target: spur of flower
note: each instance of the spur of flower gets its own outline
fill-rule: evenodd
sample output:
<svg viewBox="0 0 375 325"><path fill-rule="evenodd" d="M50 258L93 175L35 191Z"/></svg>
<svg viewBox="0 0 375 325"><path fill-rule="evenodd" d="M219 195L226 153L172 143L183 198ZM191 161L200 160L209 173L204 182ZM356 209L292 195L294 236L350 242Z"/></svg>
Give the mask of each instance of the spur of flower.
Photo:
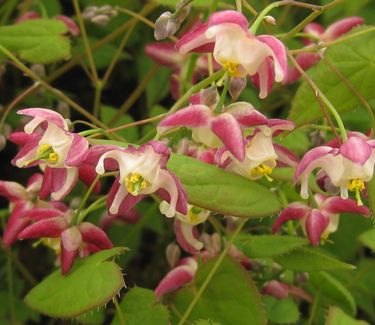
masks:
<svg viewBox="0 0 375 325"><path fill-rule="evenodd" d="M96 166L96 172L100 175L104 174L106 170L119 170L119 174L112 186L108 196L107 205L110 215L122 215L127 213L138 202L146 195L155 193L165 200L169 202L169 207L165 214L169 217L173 217L177 211L184 214L187 214L187 195L178 178L165 167L169 158L169 149L164 143L157 141L151 141L138 148L131 146L125 148L110 146L107 148L104 146L93 146L90 150L104 152L100 157Z"/></svg>
<svg viewBox="0 0 375 325"><path fill-rule="evenodd" d="M90 183L94 179L93 170L88 166L84 166L84 161L88 151L89 145L87 140L83 137L77 134L70 132L66 120L58 113L48 109L38 108L31 108L18 111L18 114L24 115L32 117L32 120L25 125L24 132L16 132L10 135L10 140L21 147L19 152L12 161L13 164L21 168L39 165L44 169L44 177L42 187L40 193L40 198L45 198L51 193L52 198L56 200L60 200L67 195L75 184L80 174L82 179Z"/></svg>
<svg viewBox="0 0 375 325"><path fill-rule="evenodd" d="M375 140L370 140L364 135L360 133L354 133L343 143L337 147L327 145L314 148L306 153L298 165L295 175L295 182L301 181L301 197L305 199L309 198L308 185L308 179L313 170L320 167L326 174L333 186L338 187L342 198L347 199L349 191L354 192L358 204L362 206L361 193L365 188L365 183L371 180L374 172L375 156Z"/></svg>
<svg viewBox="0 0 375 325"><path fill-rule="evenodd" d="M245 78L249 75L260 89L260 99L267 96L274 82L281 82L287 79L287 65L286 50L282 42L273 36L267 35L254 36L248 29L248 22L247 18L237 11L227 10L214 13L208 18L207 23L201 25L186 34L177 42L176 46L183 54L191 52L212 52L215 60L228 72L231 77L238 78Z"/></svg>
<svg viewBox="0 0 375 325"><path fill-rule="evenodd" d="M295 202L288 205L288 207L283 210L273 224L272 231L274 233L278 232L284 223L290 220L299 220L304 233L307 235L312 245L319 245L321 239L325 239L328 238L329 234L335 232L338 227L340 213L354 213L361 214L366 217L370 217L370 212L368 208L364 206L359 206L355 200L349 199L343 199L340 197L334 196L330 197L319 194L315 194L314 198L318 206L317 208L312 208L304 203L300 202Z"/></svg>
<svg viewBox="0 0 375 325"><path fill-rule="evenodd" d="M314 22L307 25L304 29L304 33L311 35L315 39L305 38L302 39L303 43L308 47L315 44L315 42L325 42L334 40L349 32L354 28L364 23L364 19L362 17L352 16L337 21L330 25L326 29L320 24ZM321 57L324 52L324 48L319 53L309 52L298 54L295 58L297 62L302 68L303 70L307 70L313 66L321 60ZM293 83L299 78L301 74L295 67L291 67L288 72L288 76L287 83Z"/></svg>
<svg viewBox="0 0 375 325"><path fill-rule="evenodd" d="M291 130L294 128L294 124L288 120L274 119L270 119L268 122L268 126L264 126L260 129L256 129L253 135L246 137L245 146L245 156L243 160L238 159L226 148L221 148L216 152L215 161L218 166L232 172L236 173L252 180L255 180L264 177L271 181L272 181L271 174L277 164L284 166L291 166L295 167L298 163L298 158L296 155L286 148L273 142L273 136L283 130Z"/></svg>
<svg viewBox="0 0 375 325"><path fill-rule="evenodd" d="M211 148L217 148L223 145L239 160L245 159L245 143L242 128L254 127L268 124L268 118L255 109L251 104L244 102L237 102L225 107L222 113L216 113L213 107L202 104L193 104L178 111L168 116L160 122L157 128L158 134L162 134L171 129L178 127L186 127L192 129L192 137L194 141L201 143Z"/></svg>
<svg viewBox="0 0 375 325"><path fill-rule="evenodd" d="M82 222L77 225L70 225L74 215L73 210L68 210L63 214L56 217L48 217L35 214L33 216L33 223L21 231L18 235L18 239L22 240L34 238L48 238L57 239L57 244L51 245L61 256L61 270L62 274L68 273L73 265L75 259L78 254L83 257L101 250L114 247L105 232L96 226L88 222Z"/></svg>

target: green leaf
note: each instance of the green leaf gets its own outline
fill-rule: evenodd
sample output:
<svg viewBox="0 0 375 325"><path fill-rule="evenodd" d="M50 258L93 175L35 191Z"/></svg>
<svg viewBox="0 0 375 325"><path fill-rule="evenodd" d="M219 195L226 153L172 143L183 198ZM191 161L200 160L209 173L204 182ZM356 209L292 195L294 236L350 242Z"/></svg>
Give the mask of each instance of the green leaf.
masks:
<svg viewBox="0 0 375 325"><path fill-rule="evenodd" d="M261 297L264 304L267 317L268 320L277 324L287 324L294 323L298 321L300 316L298 308L293 299L289 298L280 300L270 296L266 296Z"/></svg>
<svg viewBox="0 0 375 325"><path fill-rule="evenodd" d="M213 322L217 322L222 325L245 324L253 324L251 325L265 324L265 317L259 293L248 272L246 272L240 264L227 256L217 270L192 311L188 319L192 322L202 319L208 319ZM180 315L183 315L188 306L206 279L217 259L217 257L204 264L200 265L196 275L195 284L180 290L171 297L174 305Z"/></svg>
<svg viewBox="0 0 375 325"><path fill-rule="evenodd" d="M354 299L352 295L348 289L339 281L335 278L329 274L325 272L311 272L310 275L310 282L316 290L318 292L323 296L328 299L330 303L338 306L351 315L355 315L356 311L356 304Z"/></svg>
<svg viewBox="0 0 375 325"><path fill-rule="evenodd" d="M67 30L67 28L63 22L51 19L35 19L9 26L4 26L0 27L0 43L9 50L18 54L21 59L31 63L35 63L46 64L65 59L70 56L70 51L71 51L69 39L63 35Z"/></svg>
<svg viewBox="0 0 375 325"><path fill-rule="evenodd" d="M199 320L195 322L194 321L194 325L220 325L220 323L214 322L210 320L206 320L203 319Z"/></svg>
<svg viewBox="0 0 375 325"><path fill-rule="evenodd" d="M374 177L368 182L367 187L367 188L369 207L370 208L373 218L375 215L375 177Z"/></svg>
<svg viewBox="0 0 375 325"><path fill-rule="evenodd" d="M367 231L363 233L359 236L359 241L364 245L368 247L372 250L375 251L375 228L372 229Z"/></svg>
<svg viewBox="0 0 375 325"><path fill-rule="evenodd" d="M308 244L308 240L305 238L288 236L268 235L255 236L246 234L241 234L235 241L236 246L248 256L251 258L271 257L287 253L297 248L304 246Z"/></svg>
<svg viewBox="0 0 375 325"><path fill-rule="evenodd" d="M355 266L342 262L324 253L320 250L316 248L298 248L287 254L279 256L274 258L277 263L281 264L284 268L297 271L318 271L338 269L354 269Z"/></svg>
<svg viewBox="0 0 375 325"><path fill-rule="evenodd" d="M134 126L132 127L126 128L117 132L117 134L123 137L128 141L131 142L135 142L139 137L138 127ZM101 114L101 118L103 123L107 124L117 112L118 110L115 108L111 106L107 105L102 105L100 110ZM111 124L111 127L116 127L120 126L134 122L134 120L131 116L127 114L124 114L117 118L114 123Z"/></svg>
<svg viewBox="0 0 375 325"><path fill-rule="evenodd" d="M169 322L169 313L167 307L157 302L154 292L152 290L135 287L129 291L121 302L120 307L123 314L123 317L126 321L126 325L156 325L154 324L163 325L167 325ZM120 317L117 313L111 324L113 325L122 324Z"/></svg>
<svg viewBox="0 0 375 325"><path fill-rule="evenodd" d="M352 84L365 100L369 100L375 97L373 86L375 82L375 27L362 27L353 29L352 35L359 34L339 43L328 47L323 55L348 81ZM352 110L362 105L360 99L349 89L347 84L335 73L327 63L322 60L316 66L309 70L309 74L312 79L339 112ZM305 81L303 82L296 93L289 116L289 118L295 122L297 126L312 122L324 116L319 104L314 93ZM348 37L349 33L343 37Z"/></svg>
<svg viewBox="0 0 375 325"><path fill-rule="evenodd" d="M226 214L241 217L254 217L267 216L278 212L281 208L280 203L276 195L264 186L235 174L227 172L217 167L202 162L193 158L177 154L172 154L167 167L178 176L187 191L189 202L200 207Z"/></svg>
<svg viewBox="0 0 375 325"><path fill-rule="evenodd" d="M59 268L46 278L29 292L25 298L26 304L33 309L41 313L54 317L75 317L85 312L96 308L104 304L117 294L124 285L123 277L120 269L116 263L107 260L123 252L125 248L118 247L101 251L86 258L77 261L69 274L62 276Z"/></svg>
<svg viewBox="0 0 375 325"><path fill-rule="evenodd" d="M366 322L361 320L356 320L344 313L340 308L336 307L331 307L329 310L327 318L326 325L368 325L370 324Z"/></svg>

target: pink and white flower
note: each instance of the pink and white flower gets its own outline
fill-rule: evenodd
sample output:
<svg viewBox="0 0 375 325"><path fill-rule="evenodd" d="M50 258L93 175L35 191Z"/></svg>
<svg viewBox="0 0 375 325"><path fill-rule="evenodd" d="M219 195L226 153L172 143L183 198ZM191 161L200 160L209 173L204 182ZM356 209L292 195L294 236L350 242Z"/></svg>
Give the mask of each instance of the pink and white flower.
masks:
<svg viewBox="0 0 375 325"><path fill-rule="evenodd" d="M79 168L82 167L81 173L82 179L92 183L94 177L93 170L88 166L84 166L84 161L87 154L89 145L87 140L83 137L77 134L69 132L68 124L61 115L49 109L35 108L19 110L17 114L31 116L32 120L24 126L24 132L18 132L11 134L10 140L20 145L21 149L12 161L13 164L20 168L40 165L45 172L42 187L40 193L40 198L45 198L51 193L52 198L56 200L60 200L67 195L75 184L79 176Z"/></svg>
<svg viewBox="0 0 375 325"><path fill-rule="evenodd" d="M226 10L214 13L208 19L207 23L201 25L186 34L177 42L176 46L182 54L193 52L213 52L214 59L233 77L238 78L246 78L248 75L252 77L254 82L260 89L260 98L266 97L272 87L274 81L279 82L285 81L287 77L287 66L286 51L283 43L273 36L267 35L256 36L250 33L248 29L248 22L247 18L237 11Z"/></svg>
<svg viewBox="0 0 375 325"><path fill-rule="evenodd" d="M101 175L107 170L119 169L119 174L112 186L108 196L107 204L110 215L125 215L138 202L146 195L155 192L164 199L169 202L169 208L166 212L167 217L173 217L177 211L184 214L187 214L187 196L185 191L177 177L165 167L169 158L169 150L164 143L156 141L152 141L143 145L138 149L132 146L125 149L120 147L116 148L112 146L107 149L103 147L97 149L93 146L92 150L102 150L106 152L101 155L96 167L96 172Z"/></svg>
<svg viewBox="0 0 375 325"><path fill-rule="evenodd" d="M354 28L364 23L364 19L361 17L352 16L354 17L349 17L339 20L332 24L326 29L321 25L314 22L309 24L304 28L304 32L312 36L317 39L317 43L331 41L336 39L349 32ZM316 64L321 60L321 56L324 52L324 49L317 53L309 52L298 54L295 58L297 62L301 67L305 71ZM301 74L295 67L291 67L288 72L288 76L287 83L293 83L299 78ZM305 37L302 41L308 47L312 45L317 44L313 40Z"/></svg>
<svg viewBox="0 0 375 325"><path fill-rule="evenodd" d="M157 131L160 135L173 128L185 126L192 129L192 137L194 141L201 143L211 148L216 148L220 147L224 144L227 149L238 159L242 161L245 157L245 142L243 136L242 129L256 126L267 125L268 121L267 117L255 109L251 104L244 102L238 102L225 107L223 113L216 114L213 108L202 104L193 104L170 115L161 121L157 127Z"/></svg>
<svg viewBox="0 0 375 325"><path fill-rule="evenodd" d="M70 223L74 214L73 210L68 210L63 215L52 217L47 217L35 214L31 217L35 222L24 229L18 234L18 239L45 238L56 238L60 239L60 245L61 259L61 270L63 275L69 272L74 262L75 257L79 254L82 257L87 255L104 249L108 249L113 247L111 242L103 230L88 222L82 222L78 225L71 226Z"/></svg>
<svg viewBox="0 0 375 325"><path fill-rule="evenodd" d="M328 176L333 186L340 188L341 197L344 199L348 198L348 191L355 192L358 204L362 204L360 196L361 191L365 189L365 183L371 180L374 172L375 156L375 140L368 140L366 136L359 133L355 133L346 141L337 148L327 145L314 148L306 153L299 164L295 176L295 182L301 180L301 197L307 199L309 195L308 188L308 179L313 170L320 167Z"/></svg>
<svg viewBox="0 0 375 325"><path fill-rule="evenodd" d="M339 217L339 213L356 213L361 214L366 217L370 217L370 212L367 207L357 205L356 201L349 199L343 199L339 197L327 197L317 193L314 197L318 205L318 208L312 208L301 202L296 202L291 204L281 212L279 216L275 221L272 228L272 232L275 233L279 231L283 223L284 223L290 220L299 220L302 228L304 232L308 237L312 245L319 245L322 238L325 239L332 233L336 231L338 227Z"/></svg>

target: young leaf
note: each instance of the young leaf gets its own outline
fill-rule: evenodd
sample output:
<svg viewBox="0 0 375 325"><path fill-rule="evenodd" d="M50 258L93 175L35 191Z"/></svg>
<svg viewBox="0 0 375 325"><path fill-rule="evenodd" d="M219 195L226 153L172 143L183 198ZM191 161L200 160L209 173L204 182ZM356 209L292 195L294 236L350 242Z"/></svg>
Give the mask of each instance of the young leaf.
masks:
<svg viewBox="0 0 375 325"><path fill-rule="evenodd" d="M327 320L326 321L326 325L368 325L370 324L366 322L361 320L356 320L344 313L340 308L336 307L331 307L328 312Z"/></svg>
<svg viewBox="0 0 375 325"><path fill-rule="evenodd" d="M10 26L4 26L0 27L0 43L9 50L18 54L21 59L31 63L35 63L46 64L65 59L70 56L70 51L71 51L69 39L62 35L67 32L67 28L64 23L58 20L48 19L34 19Z"/></svg>
<svg viewBox="0 0 375 325"><path fill-rule="evenodd" d="M96 308L106 303L116 295L124 285L124 282L121 270L116 263L107 260L123 252L123 248L118 247L108 250L104 250L76 262L70 273L64 276L60 274L62 270L58 269L46 278L29 292L25 298L26 304L33 309L41 313L54 317L74 317Z"/></svg>
<svg viewBox="0 0 375 325"><path fill-rule="evenodd" d="M241 234L235 241L236 246L248 256L252 258L272 257L290 252L295 249L307 245L309 241L305 238L288 236L268 235L255 236L246 234Z"/></svg>
<svg viewBox="0 0 375 325"><path fill-rule="evenodd" d="M259 294L250 276L239 263L226 256L192 311L188 319L192 322L202 319L208 319L212 322L217 322L222 325L245 324L260 325L266 324L264 312ZM174 305L180 315L183 315L201 285L203 284L217 259L217 257L204 264L200 265L196 275L195 284L189 287L183 288L171 297Z"/></svg>
<svg viewBox="0 0 375 325"><path fill-rule="evenodd" d="M126 321L126 325L136 325L140 324L145 325L152 325L156 324L161 325L167 325L169 322L169 313L167 307L157 302L154 292L148 289L135 287L126 294L120 305L121 312L123 313L123 317ZM122 324L120 317L117 313L111 324L114 325L118 325Z"/></svg>
<svg viewBox="0 0 375 325"><path fill-rule="evenodd" d="M298 308L292 298L282 299L277 299L273 297L265 295L261 298L264 304L267 317L267 320L273 322L277 324L285 324L296 323L299 319L300 316Z"/></svg>
<svg viewBox="0 0 375 325"><path fill-rule="evenodd" d="M318 292L319 292L332 303L342 308L346 312L353 316L356 312L356 304L354 299L352 295L348 289L339 281L335 278L329 274L325 272L311 272L310 275L310 282Z"/></svg>
<svg viewBox="0 0 375 325"><path fill-rule="evenodd" d="M287 254L282 255L274 258L277 263L281 264L284 268L297 271L317 271L339 269L354 269L354 266L340 261L324 253L320 250L316 248L298 248Z"/></svg>
<svg viewBox="0 0 375 325"><path fill-rule="evenodd" d="M323 55L356 89L366 101L375 97L373 86L375 82L375 67L373 63L375 59L375 29L372 27L361 27L355 29L349 34L345 35L348 39L337 44L329 46ZM335 73L327 63L322 60L308 72L311 78L339 112L351 110L361 106L361 100L349 89L347 84ZM312 122L324 116L319 104L314 93L305 81L299 88L293 101L292 108L288 117L295 122L297 126ZM354 36L349 38L350 35Z"/></svg>
<svg viewBox="0 0 375 325"><path fill-rule="evenodd" d="M375 228L374 228L362 233L359 237L359 241L364 245L368 247L372 250L375 251Z"/></svg>

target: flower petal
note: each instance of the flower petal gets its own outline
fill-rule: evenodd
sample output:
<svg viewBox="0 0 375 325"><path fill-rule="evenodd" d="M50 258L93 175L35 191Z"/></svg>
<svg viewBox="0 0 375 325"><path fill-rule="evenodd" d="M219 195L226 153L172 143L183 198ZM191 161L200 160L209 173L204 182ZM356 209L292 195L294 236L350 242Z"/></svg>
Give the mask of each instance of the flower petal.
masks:
<svg viewBox="0 0 375 325"><path fill-rule="evenodd" d="M237 102L227 106L225 111L233 115L241 127L251 127L259 125L264 125L268 123L267 117L255 109L250 103L244 102Z"/></svg>
<svg viewBox="0 0 375 325"><path fill-rule="evenodd" d="M15 203L13 208L4 230L3 237L3 243L7 246L11 246L17 239L18 234L30 223L30 220L24 217L24 213L30 208L30 204L23 201L19 201Z"/></svg>
<svg viewBox="0 0 375 325"><path fill-rule="evenodd" d="M69 130L68 126L64 118L58 113L52 110L43 108L30 108L26 109L20 110L16 114L27 115L35 118L25 125L25 133L31 134L39 124L45 121L52 123L64 130L67 131Z"/></svg>
<svg viewBox="0 0 375 325"><path fill-rule="evenodd" d="M278 217L275 221L272 227L272 233L274 233L278 232L282 225L284 223L291 220L298 220L304 218L310 210L310 208L304 204L300 203L293 203L288 206L288 207L281 211L280 215Z"/></svg>
<svg viewBox="0 0 375 325"><path fill-rule="evenodd" d="M191 254L195 254L199 252L203 247L203 243L199 239L199 233L197 227L185 222L175 219L174 222L174 230L176 237L178 243L182 249Z"/></svg>
<svg viewBox="0 0 375 325"><path fill-rule="evenodd" d="M340 147L340 154L341 154L348 159L352 161L361 165L364 165L366 162L370 157L372 153L372 147L368 144L366 140L360 137L358 137L352 136L354 137L349 137L348 140L343 143Z"/></svg>
<svg viewBox="0 0 375 325"><path fill-rule="evenodd" d="M52 199L57 200L61 200L69 193L76 183L78 179L78 168L74 167L67 168L52 168L51 195Z"/></svg>
<svg viewBox="0 0 375 325"><path fill-rule="evenodd" d="M25 217L34 221L38 221L41 220L55 217L62 216L64 215L64 211L54 208L38 208L34 207L34 208L28 210L24 212L24 217Z"/></svg>
<svg viewBox="0 0 375 325"><path fill-rule="evenodd" d="M61 233L68 227L67 221L62 217L55 217L53 218L45 219L38 221L27 227L18 235L18 239L38 238L45 237L50 237L54 238L56 237L60 237Z"/></svg>
<svg viewBox="0 0 375 325"><path fill-rule="evenodd" d="M271 281L267 283L264 287L262 291L263 294L272 296L278 299L284 299L288 297L289 293L289 286L286 284L276 280L271 280Z"/></svg>
<svg viewBox="0 0 375 325"><path fill-rule="evenodd" d="M149 56L159 64L172 68L184 63L187 58L187 56L180 54L175 48L175 44L170 42L157 42L153 43L146 44L145 48L145 54Z"/></svg>
<svg viewBox="0 0 375 325"><path fill-rule="evenodd" d="M328 40L333 40L347 33L355 27L364 23L364 19L361 17L352 16L354 17L349 17L339 20L336 22L332 24L327 28L322 37L323 39Z"/></svg>
<svg viewBox="0 0 375 325"><path fill-rule="evenodd" d="M65 161L65 165L71 167L76 167L80 166L83 161L86 157L88 153L89 145L88 141L83 137L77 134L73 133L72 132L73 139Z"/></svg>
<svg viewBox="0 0 375 325"><path fill-rule="evenodd" d="M76 23L69 17L64 15L57 15L53 18L61 21L65 24L69 31L73 36L77 36L80 34L80 30Z"/></svg>
<svg viewBox="0 0 375 325"><path fill-rule="evenodd" d="M0 181L0 196L4 197L8 200L12 202L15 202L20 200L22 201L26 201L30 198L25 188L20 184L16 182L8 181Z"/></svg>
<svg viewBox="0 0 375 325"><path fill-rule="evenodd" d="M313 66L321 60L321 56L317 53L300 53L302 54L298 54L295 58L296 61L304 71L308 70L309 68ZM288 75L286 83L289 84L294 83L301 75L301 73L293 66L288 69Z"/></svg>
<svg viewBox="0 0 375 325"><path fill-rule="evenodd" d="M91 165L84 163L82 163L79 167L79 171L78 178L89 187L93 182L96 178L97 175L95 171L95 167ZM93 192L95 193L99 193L101 188L101 184L99 179L94 187Z"/></svg>
<svg viewBox="0 0 375 325"><path fill-rule="evenodd" d="M319 245L321 236L327 227L329 223L329 218L323 214L317 209L312 209L311 213L307 216L306 223L306 232L312 245L316 246Z"/></svg>
<svg viewBox="0 0 375 325"><path fill-rule="evenodd" d="M365 206L359 206L355 200L349 199L343 199L340 197L329 197L324 200L324 201L321 207L322 211L326 211L329 213L334 213L332 214L341 213L354 213L361 214L367 217L369 217L371 214L370 210Z"/></svg>
<svg viewBox="0 0 375 325"><path fill-rule="evenodd" d="M80 246L82 242L82 237L80 231L75 227L71 227L62 232L61 237L61 269L63 275L69 272L74 262L74 260L78 252Z"/></svg>
<svg viewBox="0 0 375 325"><path fill-rule="evenodd" d="M113 247L112 243L106 234L103 230L90 223L86 222L83 222L79 224L78 228L82 236L82 240L87 243L93 244L99 248L100 249L108 249Z"/></svg>

